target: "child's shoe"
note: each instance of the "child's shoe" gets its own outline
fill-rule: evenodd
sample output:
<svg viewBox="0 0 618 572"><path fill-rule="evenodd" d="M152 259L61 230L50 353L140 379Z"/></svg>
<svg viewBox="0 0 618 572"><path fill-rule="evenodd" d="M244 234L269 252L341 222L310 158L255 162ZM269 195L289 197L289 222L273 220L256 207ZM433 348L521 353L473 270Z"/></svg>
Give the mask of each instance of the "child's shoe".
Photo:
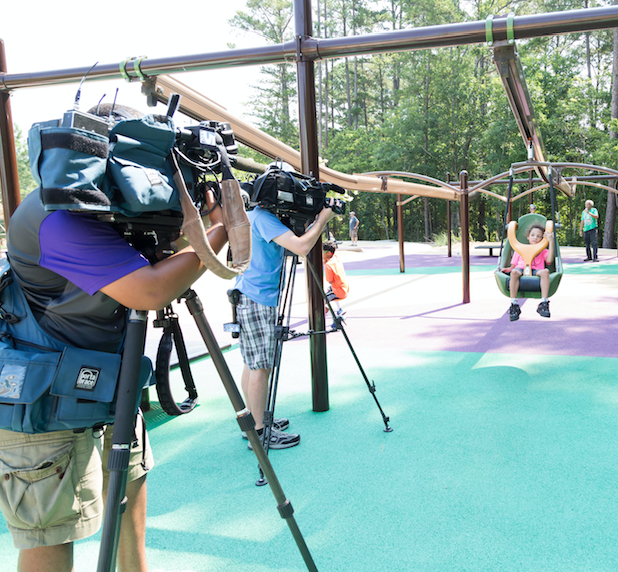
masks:
<svg viewBox="0 0 618 572"><path fill-rule="evenodd" d="M520 307L518 303L512 303L509 310L509 315L510 321L514 321L518 320L521 313L521 311Z"/></svg>
<svg viewBox="0 0 618 572"><path fill-rule="evenodd" d="M537 312L543 317L545 317L549 318L550 316L549 305L549 301L541 301L537 308Z"/></svg>

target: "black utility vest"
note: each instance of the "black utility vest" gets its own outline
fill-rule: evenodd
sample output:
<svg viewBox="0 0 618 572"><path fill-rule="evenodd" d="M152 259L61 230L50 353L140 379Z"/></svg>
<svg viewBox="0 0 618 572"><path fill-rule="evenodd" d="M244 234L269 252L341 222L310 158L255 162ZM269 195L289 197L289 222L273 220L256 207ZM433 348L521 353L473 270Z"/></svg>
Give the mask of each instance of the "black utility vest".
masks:
<svg viewBox="0 0 618 572"><path fill-rule="evenodd" d="M117 302L99 291L91 296L61 276L39 265L41 255L39 232L42 222L49 216L53 215L54 211L45 211L39 197L39 191L35 190L24 199L11 218L7 238L9 259L15 278L21 287L40 326L49 334L62 342L74 346L102 351L116 352L123 337L126 321L126 309ZM71 216L84 216L92 218L92 215L71 213ZM101 248L107 248L102 243Z"/></svg>

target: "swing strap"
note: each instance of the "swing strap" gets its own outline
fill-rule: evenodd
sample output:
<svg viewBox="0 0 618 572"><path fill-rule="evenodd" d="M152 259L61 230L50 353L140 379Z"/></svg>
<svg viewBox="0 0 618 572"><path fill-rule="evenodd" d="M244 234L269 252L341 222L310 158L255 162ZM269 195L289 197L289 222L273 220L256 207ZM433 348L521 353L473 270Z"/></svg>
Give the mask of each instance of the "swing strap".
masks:
<svg viewBox="0 0 618 572"><path fill-rule="evenodd" d="M511 197L513 184L514 174L513 167L511 166L509 174L509 182L507 194L506 206L503 221L502 234L500 247L500 251L498 259L498 271L501 267L501 262L504 242L508 213Z"/></svg>

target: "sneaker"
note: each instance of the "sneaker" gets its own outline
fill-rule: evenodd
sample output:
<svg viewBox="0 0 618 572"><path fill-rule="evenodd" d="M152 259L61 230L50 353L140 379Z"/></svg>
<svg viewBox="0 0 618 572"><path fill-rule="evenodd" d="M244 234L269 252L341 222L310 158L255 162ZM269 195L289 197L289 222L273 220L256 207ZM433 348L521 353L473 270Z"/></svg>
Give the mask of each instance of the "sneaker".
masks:
<svg viewBox="0 0 618 572"><path fill-rule="evenodd" d="M279 431L284 431L288 429L289 425L289 419L285 418L273 418L273 428ZM248 439L246 432L242 430L241 434L244 439Z"/></svg>
<svg viewBox="0 0 618 572"><path fill-rule="evenodd" d="M600 260L598 258L594 258L593 261L597 262Z"/></svg>
<svg viewBox="0 0 618 572"><path fill-rule="evenodd" d="M549 318L550 316L549 305L549 301L541 301L537 308L537 312L543 317L545 317Z"/></svg>
<svg viewBox="0 0 618 572"><path fill-rule="evenodd" d="M520 305L516 303L512 303L509 309L509 315L510 321L514 321L518 320L521 313Z"/></svg>
<svg viewBox="0 0 618 572"><path fill-rule="evenodd" d="M291 434L282 432L275 429L271 429L270 441L269 445L269 449L283 449L293 447L300 443L300 435L296 434ZM252 451L252 447L251 443L248 443L248 448Z"/></svg>
<svg viewBox="0 0 618 572"><path fill-rule="evenodd" d="M587 258L583 260L584 262L591 261L592 261L592 258Z"/></svg>
<svg viewBox="0 0 618 572"><path fill-rule="evenodd" d="M343 316L344 316L346 312L342 309L340 308L336 313L336 317L341 319L340 322L345 324L345 320ZM331 329L336 329L337 327L337 321L335 320L334 319L331 325Z"/></svg>

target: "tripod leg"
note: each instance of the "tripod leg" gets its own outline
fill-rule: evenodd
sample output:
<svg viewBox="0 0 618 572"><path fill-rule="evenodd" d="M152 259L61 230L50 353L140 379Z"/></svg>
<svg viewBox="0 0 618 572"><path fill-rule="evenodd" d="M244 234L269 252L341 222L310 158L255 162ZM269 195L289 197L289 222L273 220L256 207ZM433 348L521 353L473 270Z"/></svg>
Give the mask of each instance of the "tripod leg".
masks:
<svg viewBox="0 0 618 572"><path fill-rule="evenodd" d="M109 454L108 469L110 473L102 532L97 572L113 572L116 568L116 560L122 515L126 505L125 495L131 443L133 438L135 419L135 410L139 394L139 383L141 360L145 343L147 320L147 312L131 310L127 327L123 356L118 385L118 395L112 443L112 449Z"/></svg>
<svg viewBox="0 0 618 572"><path fill-rule="evenodd" d="M279 289L279 302L277 322L275 328L275 348L269 383L266 408L264 414L264 429L262 438L267 456L269 451L270 438L273 422L279 375L283 343L289 330L290 314L294 288L298 255L291 253L291 264L287 282L285 278L287 259L281 270ZM256 484L262 487L266 482L260 466L260 477ZM287 312L287 325L283 325Z"/></svg>
<svg viewBox="0 0 618 572"><path fill-rule="evenodd" d="M193 290L189 290L184 296L187 307L194 319L208 350L237 416L237 420L241 430L245 431L266 477L272 492L277 502L277 507L281 517L285 519L300 551L308 570L317 572L317 568L310 553L293 515L294 511L290 502L285 496L277 477L255 429L255 422L251 413L246 407L208 322L204 314L201 302Z"/></svg>
<svg viewBox="0 0 618 572"><path fill-rule="evenodd" d="M317 274L313 265L309 259L307 259L307 264L319 288L323 298L327 305L335 321L336 327L341 330L348 346L351 352L373 398L380 412L385 425L384 432L392 432L393 428L389 426L389 417L386 416L378 400L375 395L375 384L370 382L366 375L364 370L355 352L344 328L341 319L334 314L333 309L320 283L319 282Z"/></svg>

